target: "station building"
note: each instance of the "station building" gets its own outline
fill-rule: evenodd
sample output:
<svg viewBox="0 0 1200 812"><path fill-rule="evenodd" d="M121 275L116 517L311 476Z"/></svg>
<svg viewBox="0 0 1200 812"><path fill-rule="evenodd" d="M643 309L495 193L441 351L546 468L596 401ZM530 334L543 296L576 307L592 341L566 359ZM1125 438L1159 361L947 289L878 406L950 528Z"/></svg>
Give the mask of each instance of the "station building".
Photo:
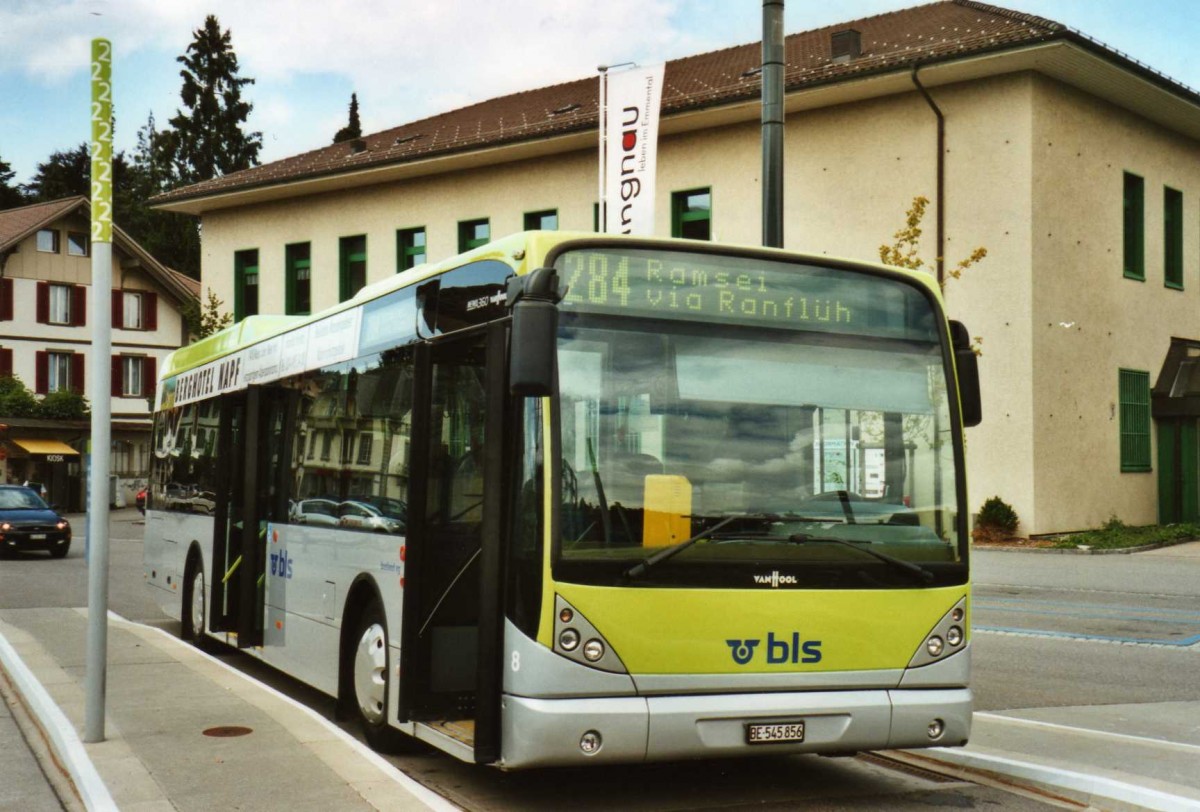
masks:
<svg viewBox="0 0 1200 812"><path fill-rule="evenodd" d="M149 473L151 406L159 361L187 341L186 327L180 311L185 302L199 298L199 283L164 267L119 228L113 228L113 290L96 292L91 284L90 204L86 198L76 197L0 211L0 377L15 377L39 397L63 390L88 395L92 331L89 323L92 298L98 294L111 302L112 324L111 388L113 501L130 503ZM50 500L65 510L81 510L85 507L82 455L87 452L91 421L0 415L0 482L37 481L46 487Z"/></svg>
<svg viewBox="0 0 1200 812"><path fill-rule="evenodd" d="M786 37L785 248L877 262L916 196L930 198L920 255L932 270L942 256L949 312L981 339L984 423L967 431L972 508L997 495L1016 508L1026 535L1092 528L1115 516L1132 525L1198 517L1197 428L1200 400L1200 94L1079 32L1047 19L969 0L947 0ZM592 77L490 100L167 193L153 201L163 209L197 215L203 222L202 278L237 314L314 312L348 298L364 284L528 227L594 230L597 220L597 79ZM656 203L656 234L751 244L761 241L760 43L673 60L666 65ZM987 258L955 280L946 272L980 245Z"/></svg>

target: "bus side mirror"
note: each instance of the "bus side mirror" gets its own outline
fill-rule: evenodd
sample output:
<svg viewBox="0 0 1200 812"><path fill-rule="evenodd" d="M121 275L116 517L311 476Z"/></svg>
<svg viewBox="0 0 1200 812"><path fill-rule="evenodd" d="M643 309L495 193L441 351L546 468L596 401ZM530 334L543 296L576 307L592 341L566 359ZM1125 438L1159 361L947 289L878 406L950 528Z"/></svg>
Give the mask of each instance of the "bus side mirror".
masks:
<svg viewBox="0 0 1200 812"><path fill-rule="evenodd" d="M514 277L509 280L508 301L513 316L510 349L509 387L513 395L528 397L543 397L552 395L554 391L558 316L557 303L560 299L557 288L557 275L553 268L541 268L524 277Z"/></svg>
<svg viewBox="0 0 1200 812"><path fill-rule="evenodd" d="M951 320L950 329L958 381L962 423L964 427L974 427L982 422L982 409L977 356L970 345L970 337L966 327L960 322Z"/></svg>

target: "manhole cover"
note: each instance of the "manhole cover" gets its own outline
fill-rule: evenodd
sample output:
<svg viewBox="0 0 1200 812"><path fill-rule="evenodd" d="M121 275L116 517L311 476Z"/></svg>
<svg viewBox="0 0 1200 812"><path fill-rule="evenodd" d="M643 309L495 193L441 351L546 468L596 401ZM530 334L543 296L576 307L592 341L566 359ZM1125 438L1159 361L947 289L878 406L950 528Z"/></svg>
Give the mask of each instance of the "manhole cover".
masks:
<svg viewBox="0 0 1200 812"><path fill-rule="evenodd" d="M239 726L218 726L204 730L203 735L211 737L235 737L247 735L253 732L251 728Z"/></svg>

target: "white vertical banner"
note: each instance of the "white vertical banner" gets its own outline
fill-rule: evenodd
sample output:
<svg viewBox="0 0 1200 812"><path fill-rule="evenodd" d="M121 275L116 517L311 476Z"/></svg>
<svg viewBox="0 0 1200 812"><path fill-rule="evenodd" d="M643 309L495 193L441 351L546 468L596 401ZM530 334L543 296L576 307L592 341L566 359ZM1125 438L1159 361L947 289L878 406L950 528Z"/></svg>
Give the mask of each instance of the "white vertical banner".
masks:
<svg viewBox="0 0 1200 812"><path fill-rule="evenodd" d="M601 81L606 81L604 119L605 166L603 212L604 217L603 232L650 236L654 233L654 209L658 130L660 117L664 64L603 74Z"/></svg>

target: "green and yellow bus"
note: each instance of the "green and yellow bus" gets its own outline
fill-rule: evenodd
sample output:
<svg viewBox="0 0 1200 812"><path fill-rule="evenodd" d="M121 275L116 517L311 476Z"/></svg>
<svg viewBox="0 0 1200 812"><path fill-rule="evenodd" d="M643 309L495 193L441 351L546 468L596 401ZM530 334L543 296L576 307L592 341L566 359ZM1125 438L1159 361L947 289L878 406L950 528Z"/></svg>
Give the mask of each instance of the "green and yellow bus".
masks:
<svg viewBox="0 0 1200 812"><path fill-rule="evenodd" d="M172 355L160 371L145 548L147 582L193 642L232 644L338 699L377 748L414 736L462 759L508 769L746 755L962 745L971 721L968 538L962 428L979 423L978 375L964 327L947 320L936 283L898 269L767 249L553 232L526 232L366 287L351 300L312 317L253 317Z"/></svg>

